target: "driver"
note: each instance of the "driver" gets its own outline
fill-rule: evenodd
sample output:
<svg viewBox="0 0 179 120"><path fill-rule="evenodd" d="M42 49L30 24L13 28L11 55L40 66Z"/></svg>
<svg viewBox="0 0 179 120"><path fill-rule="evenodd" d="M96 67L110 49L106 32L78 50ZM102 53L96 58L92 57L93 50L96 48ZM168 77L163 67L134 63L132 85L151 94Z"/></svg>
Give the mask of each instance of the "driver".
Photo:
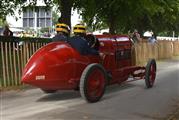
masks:
<svg viewBox="0 0 179 120"><path fill-rule="evenodd" d="M73 29L74 35L74 36L70 38L69 42L73 48L75 48L80 54L85 55L99 55L98 51L93 48L91 48L88 44L87 40L85 39L86 35L86 28L85 26L81 24L76 24L78 25L75 25Z"/></svg>

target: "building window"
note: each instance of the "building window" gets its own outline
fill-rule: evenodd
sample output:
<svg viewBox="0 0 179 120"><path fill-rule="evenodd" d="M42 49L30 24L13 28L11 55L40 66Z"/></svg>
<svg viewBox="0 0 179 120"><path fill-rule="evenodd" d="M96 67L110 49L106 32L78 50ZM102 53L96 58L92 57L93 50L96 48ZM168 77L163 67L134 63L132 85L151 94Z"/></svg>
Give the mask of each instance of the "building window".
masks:
<svg viewBox="0 0 179 120"><path fill-rule="evenodd" d="M29 20L29 27L34 27L34 20L35 19L31 18Z"/></svg>
<svg viewBox="0 0 179 120"><path fill-rule="evenodd" d="M40 10L38 8L37 13L37 18L41 17L40 16Z"/></svg>
<svg viewBox="0 0 179 120"><path fill-rule="evenodd" d="M40 27L40 20L41 19L37 18L37 27Z"/></svg>
<svg viewBox="0 0 179 120"><path fill-rule="evenodd" d="M40 17L42 17L40 18L45 17L45 9L40 9L39 11L40 13Z"/></svg>
<svg viewBox="0 0 179 120"><path fill-rule="evenodd" d="M25 18L28 17L28 13L26 9L23 13L23 17Z"/></svg>
<svg viewBox="0 0 179 120"><path fill-rule="evenodd" d="M45 24L45 18L41 18L39 22L41 28L42 27L46 27Z"/></svg>
<svg viewBox="0 0 179 120"><path fill-rule="evenodd" d="M48 10L46 12L46 17L51 17L51 12L52 11Z"/></svg>
<svg viewBox="0 0 179 120"><path fill-rule="evenodd" d="M46 10L44 9L46 8L41 6L37 8L36 11L32 9L28 8L27 9L23 11L23 27L35 27L33 28L40 27L52 27L52 14L51 10Z"/></svg>
<svg viewBox="0 0 179 120"><path fill-rule="evenodd" d="M34 17L34 13L35 14L33 10L31 8L29 11L29 16L30 18Z"/></svg>
<svg viewBox="0 0 179 120"><path fill-rule="evenodd" d="M29 19L25 18L23 20L23 27L28 27L28 20Z"/></svg>

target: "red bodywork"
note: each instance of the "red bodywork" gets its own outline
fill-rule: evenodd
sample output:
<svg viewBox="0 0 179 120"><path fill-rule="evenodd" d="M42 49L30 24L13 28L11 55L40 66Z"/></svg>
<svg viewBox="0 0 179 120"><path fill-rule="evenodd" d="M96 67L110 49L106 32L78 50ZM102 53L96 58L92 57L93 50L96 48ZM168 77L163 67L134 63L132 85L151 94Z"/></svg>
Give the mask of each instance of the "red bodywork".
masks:
<svg viewBox="0 0 179 120"><path fill-rule="evenodd" d="M113 78L109 81L110 84L119 83L126 81L130 75L136 77L143 78L145 71L145 67L132 66L131 55L131 50L132 44L127 36L109 35L100 35L96 36L99 40L101 45L99 51L106 55L102 58L96 55L81 55L73 48L67 43L63 42L52 42L41 48L31 57L26 66L23 72L22 82L28 84L38 87L44 90L55 90L70 89L74 89L78 88L82 72L89 64L94 63L100 63L105 69ZM137 74L134 72L138 70L144 71Z"/></svg>

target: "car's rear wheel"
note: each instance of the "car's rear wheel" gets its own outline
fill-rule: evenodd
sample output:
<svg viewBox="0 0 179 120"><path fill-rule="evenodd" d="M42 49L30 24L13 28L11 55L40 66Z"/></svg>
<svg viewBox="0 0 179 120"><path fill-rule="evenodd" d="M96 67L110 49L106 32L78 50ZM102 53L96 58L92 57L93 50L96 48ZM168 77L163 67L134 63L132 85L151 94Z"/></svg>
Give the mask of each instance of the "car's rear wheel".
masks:
<svg viewBox="0 0 179 120"><path fill-rule="evenodd" d="M155 81L156 75L156 63L155 59L150 59L148 62L146 67L145 78L146 87L149 88L153 87Z"/></svg>
<svg viewBox="0 0 179 120"><path fill-rule="evenodd" d="M82 74L80 81L80 91L81 95L86 101L91 103L99 101L103 95L106 87L107 79L105 70L100 64L94 63L95 64L91 64L86 67Z"/></svg>

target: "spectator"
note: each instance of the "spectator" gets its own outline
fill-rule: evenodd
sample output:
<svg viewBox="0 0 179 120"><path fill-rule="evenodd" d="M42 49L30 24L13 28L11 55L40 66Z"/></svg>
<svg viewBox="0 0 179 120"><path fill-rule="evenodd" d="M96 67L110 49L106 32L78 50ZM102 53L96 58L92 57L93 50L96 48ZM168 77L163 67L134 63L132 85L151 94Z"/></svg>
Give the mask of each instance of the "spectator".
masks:
<svg viewBox="0 0 179 120"><path fill-rule="evenodd" d="M141 40L140 34L138 32L136 28L133 33L132 38L133 42L136 43L140 42Z"/></svg>
<svg viewBox="0 0 179 120"><path fill-rule="evenodd" d="M3 35L6 36L13 36L13 32L10 30L8 25L5 25L5 30L4 28Z"/></svg>
<svg viewBox="0 0 179 120"><path fill-rule="evenodd" d="M130 29L128 32L129 39L130 38L134 37L133 36L133 31L132 33Z"/></svg>
<svg viewBox="0 0 179 120"><path fill-rule="evenodd" d="M156 42L157 38L156 40L156 35L151 31L150 30L151 37L148 38L149 43L156 43L157 41Z"/></svg>

